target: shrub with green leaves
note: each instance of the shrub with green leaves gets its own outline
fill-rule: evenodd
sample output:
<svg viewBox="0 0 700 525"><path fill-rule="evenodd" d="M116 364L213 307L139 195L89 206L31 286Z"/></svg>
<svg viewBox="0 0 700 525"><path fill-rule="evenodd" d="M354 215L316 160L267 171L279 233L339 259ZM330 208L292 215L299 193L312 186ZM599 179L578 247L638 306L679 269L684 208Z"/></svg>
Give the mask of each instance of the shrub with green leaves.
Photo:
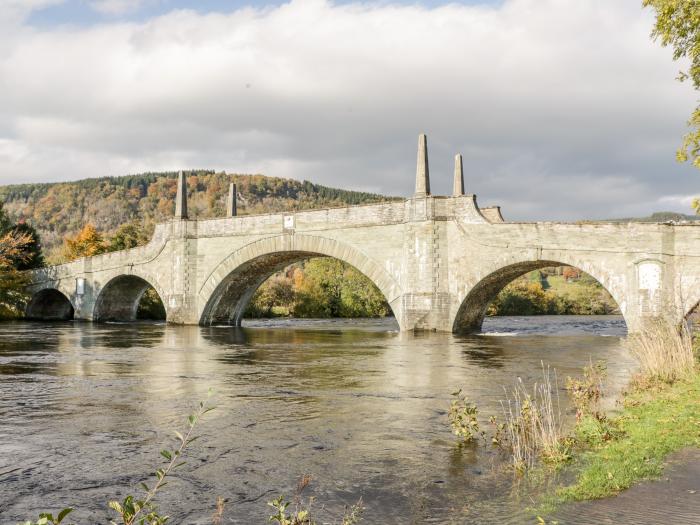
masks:
<svg viewBox="0 0 700 525"><path fill-rule="evenodd" d="M464 443L474 442L478 437L483 437L484 433L481 429L477 417L479 412L477 406L471 402L461 389L452 393L453 399L450 405L448 416L453 432Z"/></svg>
<svg viewBox="0 0 700 525"><path fill-rule="evenodd" d="M284 496L280 496L267 503L277 512L269 517L269 521L281 525L318 525L311 515L311 509L314 499L312 497L305 500L302 495L304 491L311 481L311 477L305 474L299 481L293 501L287 501ZM356 504L346 510L341 520L339 525L355 525L362 519L361 516L364 509L361 498ZM293 510L287 510L293 503ZM325 520L321 523L330 523Z"/></svg>
<svg viewBox="0 0 700 525"><path fill-rule="evenodd" d="M576 410L576 418L578 422L584 417L590 415L598 418L603 417L599 414L598 405L603 393L603 382L607 374L607 366L602 360L595 363L591 363L583 369L583 378L577 378L567 377L566 382L566 389Z"/></svg>
<svg viewBox="0 0 700 525"><path fill-rule="evenodd" d="M62 523L64 518L74 509L70 508L65 508L58 513L55 518L52 513L40 513L39 518L36 522L29 521L25 521L19 525L58 525Z"/></svg>
<svg viewBox="0 0 700 525"><path fill-rule="evenodd" d="M276 513L270 516L269 521L281 525L312 525L309 515L310 515L310 511L306 509L298 509L287 515L287 509L291 503L291 502L285 500L284 496L280 496L267 504L276 510Z"/></svg>

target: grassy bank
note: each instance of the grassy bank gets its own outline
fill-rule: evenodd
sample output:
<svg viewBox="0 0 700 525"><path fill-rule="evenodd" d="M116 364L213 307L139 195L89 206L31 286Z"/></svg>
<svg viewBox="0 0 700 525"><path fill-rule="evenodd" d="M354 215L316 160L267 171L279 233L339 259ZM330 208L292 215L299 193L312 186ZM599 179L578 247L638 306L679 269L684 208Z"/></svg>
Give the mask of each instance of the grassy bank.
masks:
<svg viewBox="0 0 700 525"><path fill-rule="evenodd" d="M622 413L614 418L602 421L587 417L577 426L577 440L579 444L574 450L574 468L576 472L576 481L571 485L558 489L551 503L556 504L611 496L642 480L658 477L662 473L664 459L673 452L689 446L700 446L700 373L692 378L667 387L650 386L643 390L638 390L626 396Z"/></svg>
<svg viewBox="0 0 700 525"><path fill-rule="evenodd" d="M601 412L598 404L605 376L604 364L584 368L583 378L567 378L567 390L577 411L577 423L562 443L568 446L566 458L555 464L544 462L528 473L536 485L545 482L546 486L534 509L538 523L547 523L540 515L550 515L562 504L611 497L639 482L661 477L667 456L684 448L700 446L700 339L696 336L694 341L687 324L676 325L659 319L648 323L638 332L629 335L625 344L639 362L639 373L633 377L628 391L620 401L620 410L608 415ZM557 480L550 475L558 470Z"/></svg>

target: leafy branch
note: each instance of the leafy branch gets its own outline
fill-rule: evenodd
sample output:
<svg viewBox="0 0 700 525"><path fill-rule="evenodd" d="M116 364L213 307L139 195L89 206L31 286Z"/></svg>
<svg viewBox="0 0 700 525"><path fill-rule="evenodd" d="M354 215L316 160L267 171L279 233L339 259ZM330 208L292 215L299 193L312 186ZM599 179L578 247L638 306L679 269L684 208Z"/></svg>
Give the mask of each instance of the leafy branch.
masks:
<svg viewBox="0 0 700 525"><path fill-rule="evenodd" d="M168 462L166 466L155 471L156 483L150 487L145 483L140 483L145 492L145 498L136 500L132 495L126 496L122 503L115 501L109 501L109 507L117 513L122 525L163 525L169 520L169 516L160 515L153 501L159 490L167 484L166 479L174 469L181 467L185 462L180 460L186 448L199 437L192 435L194 430L201 417L214 408L206 405L212 394L210 390L205 401L200 402L197 411L188 416L186 435L174 431L180 445L174 450L163 449L160 454ZM117 522L112 521L111 525L118 525Z"/></svg>

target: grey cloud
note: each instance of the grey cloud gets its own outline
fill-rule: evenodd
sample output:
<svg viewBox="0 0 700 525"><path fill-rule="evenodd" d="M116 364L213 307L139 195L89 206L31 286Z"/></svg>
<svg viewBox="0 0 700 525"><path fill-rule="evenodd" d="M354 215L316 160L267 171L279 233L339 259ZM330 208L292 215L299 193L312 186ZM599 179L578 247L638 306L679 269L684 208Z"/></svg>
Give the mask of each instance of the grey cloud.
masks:
<svg viewBox="0 0 700 525"><path fill-rule="evenodd" d="M641 11L638 0L508 0L499 8L450 5L434 9L411 6L334 5L320 0L306 0L263 10L245 9L226 15L177 11L143 23L104 24L86 29L39 30L18 26L0 63L0 96L7 103L0 117L0 183L74 178L150 170L206 167L312 180L328 185L406 195L412 192L417 134L428 132L433 190L447 194L451 187L452 157L458 150L464 154L468 189L479 194L480 203L502 203L509 219L570 219L651 213L663 207L687 211L687 197L697 190L697 176L691 168L674 163L674 151L697 95L674 80L678 68L667 51L650 42L651 15Z"/></svg>

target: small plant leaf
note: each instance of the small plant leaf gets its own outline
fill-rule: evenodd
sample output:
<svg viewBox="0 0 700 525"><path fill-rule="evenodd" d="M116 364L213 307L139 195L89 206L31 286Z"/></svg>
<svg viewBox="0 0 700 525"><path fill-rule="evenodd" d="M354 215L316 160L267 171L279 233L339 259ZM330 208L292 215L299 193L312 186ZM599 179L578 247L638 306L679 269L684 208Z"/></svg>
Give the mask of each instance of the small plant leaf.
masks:
<svg viewBox="0 0 700 525"><path fill-rule="evenodd" d="M69 508L65 508L59 513L56 521L59 523L69 514L73 511L73 508L67 507Z"/></svg>

